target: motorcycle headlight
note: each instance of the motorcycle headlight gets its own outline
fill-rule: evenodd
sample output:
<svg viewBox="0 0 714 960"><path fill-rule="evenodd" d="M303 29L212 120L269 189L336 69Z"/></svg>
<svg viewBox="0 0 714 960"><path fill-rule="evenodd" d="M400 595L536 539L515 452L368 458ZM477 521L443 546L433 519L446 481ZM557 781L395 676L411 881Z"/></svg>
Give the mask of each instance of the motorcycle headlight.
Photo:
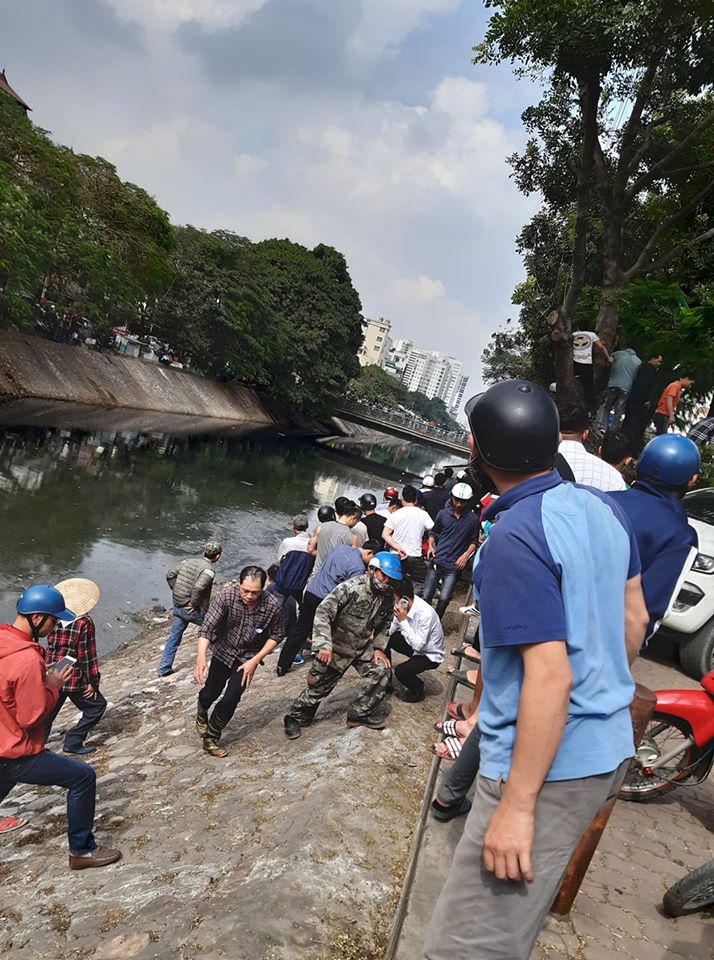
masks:
<svg viewBox="0 0 714 960"><path fill-rule="evenodd" d="M701 573L710 574L714 573L714 557L702 553L698 553L695 559L692 569L697 572Z"/></svg>

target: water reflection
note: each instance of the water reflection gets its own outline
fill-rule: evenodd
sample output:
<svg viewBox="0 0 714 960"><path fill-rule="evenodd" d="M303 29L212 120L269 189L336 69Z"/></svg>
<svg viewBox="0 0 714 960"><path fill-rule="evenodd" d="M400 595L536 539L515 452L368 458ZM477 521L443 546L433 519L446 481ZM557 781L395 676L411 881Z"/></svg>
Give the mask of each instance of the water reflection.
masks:
<svg viewBox="0 0 714 960"><path fill-rule="evenodd" d="M136 632L130 613L170 602L164 572L178 556L194 554L210 536L220 539L226 545L218 572L220 577L232 577L248 562L272 563L277 544L289 531L291 516L305 511L313 522L318 506L342 494L355 497L369 489L377 493L399 475L399 449L393 447L388 455L389 469L334 459L331 454L305 442L261 435L213 437L147 432L75 431L31 427L0 430L0 512L4 548L0 556L0 616L3 622L13 619L13 602L23 587L33 582L55 582L67 576L89 576L99 581L103 596L96 616L100 647L104 652ZM402 457L405 467L419 473L428 467L433 454L422 449Z"/></svg>

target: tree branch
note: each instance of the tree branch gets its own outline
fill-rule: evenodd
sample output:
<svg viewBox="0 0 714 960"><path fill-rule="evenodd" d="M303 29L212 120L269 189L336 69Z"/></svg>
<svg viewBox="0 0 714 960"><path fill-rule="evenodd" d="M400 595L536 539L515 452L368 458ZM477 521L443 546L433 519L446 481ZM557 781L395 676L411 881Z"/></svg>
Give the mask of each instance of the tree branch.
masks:
<svg viewBox="0 0 714 960"><path fill-rule="evenodd" d="M661 51L658 50L649 64L640 82L634 104L623 133L620 150L620 154L615 175L615 186L624 190L630 168L636 131L640 123L643 110L648 100L662 55Z"/></svg>
<svg viewBox="0 0 714 960"><path fill-rule="evenodd" d="M714 159L700 163L666 170L664 176L668 178L679 174L700 171L714 166Z"/></svg>
<svg viewBox="0 0 714 960"><path fill-rule="evenodd" d="M629 202L645 187L657 179L660 175L664 175L669 164L686 149L698 141L706 130L714 124L714 109L710 114L697 124L686 137L676 144L666 156L651 167L648 171L638 178L634 182L625 192L625 203Z"/></svg>
<svg viewBox="0 0 714 960"><path fill-rule="evenodd" d="M652 265L648 264L648 260L658 241L666 232L693 212L699 205L714 189L714 180L713 180L691 200L682 207L674 214L662 221L645 245L634 264L623 274L624 280L629 281L643 272L646 266L648 271L652 269ZM684 249L688 246L688 241L680 245Z"/></svg>
<svg viewBox="0 0 714 960"><path fill-rule="evenodd" d="M625 274L627 280L631 280L638 275L657 271L682 255L693 247L707 240L714 238L714 227L692 239L677 245L657 260L647 264L645 268L640 270L636 274L632 274L633 268Z"/></svg>

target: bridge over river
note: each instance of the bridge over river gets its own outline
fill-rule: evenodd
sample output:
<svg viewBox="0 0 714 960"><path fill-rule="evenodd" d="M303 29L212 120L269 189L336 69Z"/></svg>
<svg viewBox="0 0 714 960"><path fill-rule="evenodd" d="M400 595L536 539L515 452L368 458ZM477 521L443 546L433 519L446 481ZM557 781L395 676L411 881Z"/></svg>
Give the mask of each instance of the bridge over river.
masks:
<svg viewBox="0 0 714 960"><path fill-rule="evenodd" d="M420 421L401 414L392 414L363 405L351 402L344 402L333 412L333 416L347 422L355 423L374 430L424 445L431 446L467 459L470 455L467 432L457 432L429 426Z"/></svg>

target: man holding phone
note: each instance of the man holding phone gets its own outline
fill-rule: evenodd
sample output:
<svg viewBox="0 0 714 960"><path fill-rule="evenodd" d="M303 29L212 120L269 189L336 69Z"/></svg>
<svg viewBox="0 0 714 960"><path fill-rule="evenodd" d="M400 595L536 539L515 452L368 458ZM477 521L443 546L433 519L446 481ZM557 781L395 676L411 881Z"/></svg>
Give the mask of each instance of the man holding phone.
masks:
<svg viewBox="0 0 714 960"><path fill-rule="evenodd" d="M387 652L389 659L394 651L405 655L408 659L394 667L394 676L405 688L396 695L407 703L415 703L424 699L424 684L419 675L428 670L436 669L444 659L445 653L443 628L437 611L421 597L415 597L412 583L406 579L394 584L394 615L389 631L389 641Z"/></svg>
<svg viewBox="0 0 714 960"><path fill-rule="evenodd" d="M250 685L256 670L264 658L277 647L283 638L281 605L275 597L265 592L266 570L252 565L241 569L238 582L232 581L219 592L212 602L201 627L194 673L195 682L205 684L198 697L196 728L203 741L203 749L214 758L225 758L228 752L219 743L223 730L232 717L243 694ZM207 663L207 652L210 645L212 653L210 668ZM219 699L209 718L209 708Z"/></svg>
<svg viewBox="0 0 714 960"><path fill-rule="evenodd" d="M13 624L0 626L0 800L4 799L17 783L56 786L68 789L67 809L70 868L74 870L105 866L122 858L119 850L97 846L92 831L95 809L96 777L92 767L75 759L61 756L45 749L44 720L56 706L62 689L72 674L71 664L47 672L39 640L47 636L59 621L73 621L75 613L67 608L63 595L51 586L33 586L24 591L17 603L17 616ZM27 821L10 817L0 819L0 833L23 827Z"/></svg>

